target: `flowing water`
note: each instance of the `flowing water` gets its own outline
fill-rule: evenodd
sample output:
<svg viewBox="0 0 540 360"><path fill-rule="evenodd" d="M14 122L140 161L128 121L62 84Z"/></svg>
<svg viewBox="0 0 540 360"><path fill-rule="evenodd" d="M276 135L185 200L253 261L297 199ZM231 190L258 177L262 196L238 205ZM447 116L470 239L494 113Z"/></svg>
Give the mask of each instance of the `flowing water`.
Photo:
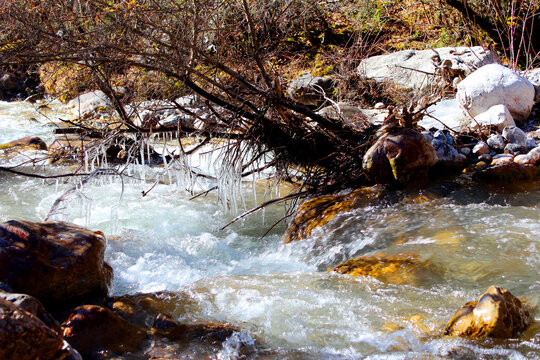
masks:
<svg viewBox="0 0 540 360"><path fill-rule="evenodd" d="M190 201L192 194L176 176L156 183L152 180L164 169L139 166L132 171L140 177L143 172L146 182L115 176L97 177L75 191L50 218L73 222L109 234L106 259L114 269L115 277L112 291L114 295L162 291L176 292L189 301L180 301L175 316L181 320L214 320L228 322L245 330L229 339L213 357L223 359L241 358L242 347L259 344L253 358L272 359L540 359L540 329L537 323L519 338L507 340L470 340L441 336L441 331L454 312L467 301L474 300L491 285L502 286L518 296L527 296L537 303L540 292L540 183L532 183L520 189L494 189L457 183L442 183L422 191L397 192L338 216L308 239L283 245L284 224L277 225L265 238L260 237L286 212L283 205L272 206L221 230L236 214L219 203L216 191ZM75 180L35 179L0 172L2 191L0 195L0 221L14 219L41 221L47 216L54 201L74 185ZM359 255L412 252L435 266L433 276L417 286L387 284L370 277L353 277L325 271L330 267ZM31 135L39 135L48 143L52 141L50 120L60 109L58 103L41 115L35 112L37 105L0 102L0 143ZM237 200L239 211L278 194L275 189L269 189L259 182L239 185L244 197ZM20 170L59 173L68 172L70 168L46 166L41 169L28 162ZM199 191L214 186L210 181L202 181L194 187ZM6 159L11 165L25 158ZM201 155L199 167L209 158Z"/></svg>

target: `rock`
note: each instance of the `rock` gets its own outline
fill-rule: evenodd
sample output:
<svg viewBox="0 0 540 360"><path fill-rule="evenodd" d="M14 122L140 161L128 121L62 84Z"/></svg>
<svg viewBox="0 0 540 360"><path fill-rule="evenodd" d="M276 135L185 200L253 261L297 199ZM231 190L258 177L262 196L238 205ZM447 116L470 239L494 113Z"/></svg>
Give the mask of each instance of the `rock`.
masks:
<svg viewBox="0 0 540 360"><path fill-rule="evenodd" d="M478 157L478 160L484 162L488 164L491 163L492 157L490 154L483 154Z"/></svg>
<svg viewBox="0 0 540 360"><path fill-rule="evenodd" d="M432 50L406 50L383 55L375 56L362 60L357 70L360 75L370 79L374 79L379 82L391 81L399 87L405 89L424 90L434 86L438 86L446 82L452 83L454 78L465 77L473 70L485 64L497 62L497 55L493 52L480 47L445 47ZM437 62L432 59L438 55L440 59L440 64L447 64L445 72L440 74L442 67L436 68Z"/></svg>
<svg viewBox="0 0 540 360"><path fill-rule="evenodd" d="M529 151L528 155L531 156L531 157L535 164L538 164L540 161L540 147L537 147Z"/></svg>
<svg viewBox="0 0 540 360"><path fill-rule="evenodd" d="M475 71L460 82L457 88L456 98L462 109L474 117L484 112L489 110L492 106L502 104L506 106L515 120L526 120L530 113L534 104L535 91L533 86L530 82L513 71L499 64L488 64Z"/></svg>
<svg viewBox="0 0 540 360"><path fill-rule="evenodd" d="M32 314L42 321L46 325L58 333L62 333L61 332L60 324L54 319L54 317L47 312L39 300L29 295L4 292L0 291L0 298L11 302L19 308Z"/></svg>
<svg viewBox="0 0 540 360"><path fill-rule="evenodd" d="M24 138L18 139L4 144L0 144L0 150L7 150L16 148L19 149L28 149L28 148L40 150L47 150L47 146L41 138L29 136Z"/></svg>
<svg viewBox="0 0 540 360"><path fill-rule="evenodd" d="M515 126L508 126L503 129L502 135L504 138L508 143L516 144L521 146L525 146L527 141L527 136L524 131L519 128Z"/></svg>
<svg viewBox="0 0 540 360"><path fill-rule="evenodd" d="M479 155L489 154L490 151L489 146L488 144L482 141L480 141L473 147L472 152L475 155L481 156Z"/></svg>
<svg viewBox="0 0 540 360"><path fill-rule="evenodd" d="M105 238L101 232L94 232L69 223L59 222L37 223L11 220L0 225L0 281L4 282L10 286L14 291L31 295L37 298L46 306L56 307L68 304L90 296L103 296L107 294L108 287L112 279L112 269L104 260Z"/></svg>
<svg viewBox="0 0 540 360"><path fill-rule="evenodd" d="M514 156L511 154L501 154L494 156L492 159L492 165L502 165L512 163L513 161Z"/></svg>
<svg viewBox="0 0 540 360"><path fill-rule="evenodd" d="M492 286L476 301L468 302L460 309L456 313L448 323L444 331L444 335L461 336L475 338L483 338L488 337L505 339L517 336L533 323L536 307L530 305L513 296L508 290L498 287Z"/></svg>
<svg viewBox="0 0 540 360"><path fill-rule="evenodd" d="M425 136L430 142L434 139L432 134L431 131L424 130L426 131L422 131L421 134Z"/></svg>
<svg viewBox="0 0 540 360"><path fill-rule="evenodd" d="M21 87L21 79L16 75L12 73L2 73L4 74L0 74L0 91L4 92L15 91L19 91Z"/></svg>
<svg viewBox="0 0 540 360"><path fill-rule="evenodd" d="M383 109L379 110L367 109L362 109L358 107L344 103L338 103L337 107L333 105L325 107L317 112L317 114L341 121L350 128L361 131L368 125L380 125L389 114L388 110Z"/></svg>
<svg viewBox="0 0 540 360"><path fill-rule="evenodd" d="M422 118L418 123L418 125L427 130L434 129L442 130L449 129L459 132L466 131L468 126L469 126L470 120L459 106L459 105L456 99L444 99L426 109L427 115Z"/></svg>
<svg viewBox="0 0 540 360"><path fill-rule="evenodd" d="M528 150L526 146L512 143L510 143L505 146L504 151L505 154L510 154L515 156L516 155L523 154L527 153Z"/></svg>
<svg viewBox="0 0 540 360"><path fill-rule="evenodd" d="M93 305L85 305L75 308L68 318L62 325L64 338L79 352L84 356L92 357L101 351L111 351L115 353L123 353L133 351L138 349L146 339L146 332L105 308Z"/></svg>
<svg viewBox="0 0 540 360"><path fill-rule="evenodd" d="M472 152L470 148L466 147L462 147L461 149L460 147L460 153L466 156L470 155L471 153Z"/></svg>
<svg viewBox="0 0 540 360"><path fill-rule="evenodd" d="M369 179L377 183L397 183L404 184L425 176L427 172L437 161L437 155L435 150L427 138L415 130L407 128L403 128L392 134L383 134L369 150L365 154L363 160L363 167Z"/></svg>
<svg viewBox="0 0 540 360"><path fill-rule="evenodd" d="M386 107L386 105L384 103L380 102L379 102L374 105L374 109L380 110L381 109L385 109Z"/></svg>
<svg viewBox="0 0 540 360"><path fill-rule="evenodd" d="M493 134L488 138L487 143L489 147L495 150L500 150L498 151L504 150L505 144L506 146L505 141L503 136L498 134Z"/></svg>
<svg viewBox="0 0 540 360"><path fill-rule="evenodd" d="M161 314L156 317L152 330L152 334L164 337L176 341L191 342L195 340L204 340L214 342L223 342L235 332L240 332L241 329L225 323L209 322L198 322L186 324L181 324L170 316L165 314Z"/></svg>
<svg viewBox="0 0 540 360"><path fill-rule="evenodd" d="M525 146L526 146L528 150L530 150L536 147L537 145L535 140L531 138L527 138L527 140Z"/></svg>
<svg viewBox="0 0 540 360"><path fill-rule="evenodd" d="M394 255L386 255L380 254L364 256L348 261L329 270L352 276L370 276L384 282L400 285L406 284L416 286L424 284L428 281L433 280L437 273L436 269L426 261L419 260L417 255L412 253L402 253Z"/></svg>
<svg viewBox="0 0 540 360"><path fill-rule="evenodd" d="M536 166L526 165L521 165L511 160L498 161L494 160L491 166L483 168L474 175L474 178L481 181L490 182L513 183L519 181L525 181L534 179L540 177L540 168Z"/></svg>
<svg viewBox="0 0 540 360"><path fill-rule="evenodd" d="M523 165L535 165L535 162L532 157L528 154L525 154L521 155L517 155L514 159L513 161L518 164Z"/></svg>
<svg viewBox="0 0 540 360"><path fill-rule="evenodd" d="M304 105L313 106L318 106L324 102L326 97L331 97L334 91L335 81L334 79L327 77L315 77L308 73L304 73L297 79L291 82L287 90L289 97L298 102Z"/></svg>
<svg viewBox="0 0 540 360"><path fill-rule="evenodd" d="M510 126L515 126L514 120L508 109L505 105L499 104L491 107L486 111L474 117L474 121L470 121L470 128L474 130L491 129L495 129L498 131L502 131L505 127Z"/></svg>
<svg viewBox="0 0 540 360"><path fill-rule="evenodd" d="M102 109L112 109L113 107L112 101L110 99L104 92L100 90L96 90L82 94L68 102L67 106L73 109L73 113L77 116L84 116Z"/></svg>
<svg viewBox="0 0 540 360"><path fill-rule="evenodd" d="M464 168L468 163L467 159L465 155L461 154L453 147L446 142L446 137L444 137L444 140L439 140L435 139L431 142L436 152L438 160L437 167L447 168L460 169Z"/></svg>
<svg viewBox="0 0 540 360"><path fill-rule="evenodd" d="M20 360L51 359L60 352L63 346L63 340L59 333L45 325L40 319L28 312L18 307L10 301L0 298L0 358L4 360Z"/></svg>
<svg viewBox="0 0 540 360"><path fill-rule="evenodd" d="M446 135L443 131L439 130L434 133L433 138L436 140L442 141L443 143L447 143L447 139ZM433 142L432 143L433 145Z"/></svg>
<svg viewBox="0 0 540 360"><path fill-rule="evenodd" d="M309 237L316 228L323 226L331 221L336 216L341 213L349 211L355 207L368 204L373 201L377 200L381 195L381 189L378 187L367 187L358 189L346 194L318 196L304 201L299 207L294 217L290 223L284 235L284 243L289 243L293 241L301 240Z"/></svg>

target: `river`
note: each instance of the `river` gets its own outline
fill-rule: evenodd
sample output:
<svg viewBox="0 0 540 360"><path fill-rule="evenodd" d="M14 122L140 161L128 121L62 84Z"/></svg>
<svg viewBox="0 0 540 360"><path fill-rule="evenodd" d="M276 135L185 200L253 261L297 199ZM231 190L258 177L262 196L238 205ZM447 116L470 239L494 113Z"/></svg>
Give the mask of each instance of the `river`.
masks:
<svg viewBox="0 0 540 360"><path fill-rule="evenodd" d="M474 340L439 336L445 324L465 302L476 299L491 285L503 286L517 296L529 296L536 303L540 294L540 182L518 188L506 189L470 186L464 182L443 182L421 191L396 191L379 201L366 204L339 216L304 240L283 245L284 224L277 225L265 238L260 238L285 212L284 205L274 205L221 230L237 213L219 204L216 192L190 200L194 193L173 176L152 186L162 168L148 168L138 164L132 172L146 181L115 176L97 177L75 192L50 218L73 222L108 234L106 259L114 269L113 295L163 291L179 292L190 299L189 312L180 310L174 316L182 320L217 320L231 323L245 329L243 333L225 343L215 357L222 359L242 358L235 342L256 339L266 350L250 357L271 359L540 359L540 329L538 322L521 337L504 341ZM43 221L54 201L74 185L75 179L50 180L32 179L0 172L2 191L0 195L0 222L12 219ZM369 277L353 277L326 271L330 267L359 255L383 253L393 254L411 251L436 266L436 275L417 286L388 284ZM40 104L0 102L0 144L29 135L38 135L50 145L55 119L67 115L60 104L53 103L36 111ZM238 200L238 212L277 194L277 189L268 189L261 181L240 185L244 198ZM65 173L71 168L27 163L19 169L30 172ZM11 165L26 161L23 156L0 161ZM196 193L214 185L207 181L196 185ZM202 168L207 157L201 156L196 160Z"/></svg>

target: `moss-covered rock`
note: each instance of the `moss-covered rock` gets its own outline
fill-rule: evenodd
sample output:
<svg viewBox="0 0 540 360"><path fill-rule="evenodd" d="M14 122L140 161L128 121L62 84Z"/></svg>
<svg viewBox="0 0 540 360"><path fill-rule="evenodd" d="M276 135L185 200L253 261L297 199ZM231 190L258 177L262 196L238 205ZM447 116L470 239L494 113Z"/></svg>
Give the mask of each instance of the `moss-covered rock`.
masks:
<svg viewBox="0 0 540 360"><path fill-rule="evenodd" d="M492 286L476 301L468 302L460 309L456 313L448 323L444 331L444 335L454 335L475 338L493 337L494 338L510 338L518 335L533 323L536 310L536 306L532 306L525 301L518 299L507 290L499 287Z"/></svg>

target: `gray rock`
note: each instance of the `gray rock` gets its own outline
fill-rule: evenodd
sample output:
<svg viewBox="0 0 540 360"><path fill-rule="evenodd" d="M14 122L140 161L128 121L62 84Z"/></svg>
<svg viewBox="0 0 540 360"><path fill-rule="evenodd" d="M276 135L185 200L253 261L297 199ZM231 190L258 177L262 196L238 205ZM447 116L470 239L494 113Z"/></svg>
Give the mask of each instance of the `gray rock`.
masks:
<svg viewBox="0 0 540 360"><path fill-rule="evenodd" d="M317 112L317 114L337 120L343 121L346 125L355 129L361 129L365 126L365 120L374 125L380 125L389 114L388 110L384 109L377 110L375 109L364 109L345 103L339 102L336 106L332 105L325 107Z"/></svg>
<svg viewBox="0 0 540 360"><path fill-rule="evenodd" d="M424 130L426 131L422 131L421 134L425 136L430 142L434 139L433 136L433 135L431 131Z"/></svg>
<svg viewBox="0 0 540 360"><path fill-rule="evenodd" d="M485 154L489 154L490 150L488 144L482 141L480 141L473 147L472 154L480 156Z"/></svg>
<svg viewBox="0 0 540 360"><path fill-rule="evenodd" d="M499 134L493 134L488 138L487 143L489 147L495 150L504 150L505 144L505 140L503 136Z"/></svg>
<svg viewBox="0 0 540 360"><path fill-rule="evenodd" d="M112 101L109 98L104 92L100 90L96 90L82 94L72 100L68 102L67 106L73 109L74 114L80 116L93 112L101 108L112 109L113 107Z"/></svg>
<svg viewBox="0 0 540 360"><path fill-rule="evenodd" d="M463 155L467 156L471 154L471 149L467 147L464 147L460 149L460 151Z"/></svg>
<svg viewBox="0 0 540 360"><path fill-rule="evenodd" d="M466 165L467 159L464 155L459 153L454 147L450 145L444 140L433 139L432 144L434 148L435 148L439 164L452 167L462 167Z"/></svg>
<svg viewBox="0 0 540 360"><path fill-rule="evenodd" d="M528 149L529 150L530 150L536 147L537 145L535 140L531 138L528 137L525 145Z"/></svg>
<svg viewBox="0 0 540 360"><path fill-rule="evenodd" d="M439 130L435 132L433 136L434 139L444 141L446 143L448 143L446 135L442 130Z"/></svg>
<svg viewBox="0 0 540 360"><path fill-rule="evenodd" d="M478 46L476 47L445 47L432 50L406 50L372 57L362 60L357 70L360 75L380 82L391 81L401 88L415 90L425 90L435 86L439 86L444 82L441 76L437 75L436 58L438 55L441 63L450 63L448 74L452 73L456 75L466 76L473 71L483 65L498 62L498 56L493 52ZM454 76L447 80L452 81Z"/></svg>
<svg viewBox="0 0 540 360"><path fill-rule="evenodd" d="M479 162L480 161L486 162L484 163L488 164L490 163L492 159L491 155L487 154L483 154L478 157Z"/></svg>
<svg viewBox="0 0 540 360"><path fill-rule="evenodd" d="M505 146L504 151L505 154L510 154L515 156L516 155L523 154L527 153L528 150L527 150L526 146L512 143L510 143Z"/></svg>
<svg viewBox="0 0 540 360"><path fill-rule="evenodd" d="M507 142L509 143L516 144L521 146L525 146L527 141L527 136L525 132L519 128L515 126L508 126L503 129L502 135Z"/></svg>
<svg viewBox="0 0 540 360"><path fill-rule="evenodd" d="M334 79L327 77L316 77L312 76L308 73L304 73L297 79L291 82L287 90L289 97L302 104L307 105L318 106L324 102L325 97L330 97L336 82Z"/></svg>

